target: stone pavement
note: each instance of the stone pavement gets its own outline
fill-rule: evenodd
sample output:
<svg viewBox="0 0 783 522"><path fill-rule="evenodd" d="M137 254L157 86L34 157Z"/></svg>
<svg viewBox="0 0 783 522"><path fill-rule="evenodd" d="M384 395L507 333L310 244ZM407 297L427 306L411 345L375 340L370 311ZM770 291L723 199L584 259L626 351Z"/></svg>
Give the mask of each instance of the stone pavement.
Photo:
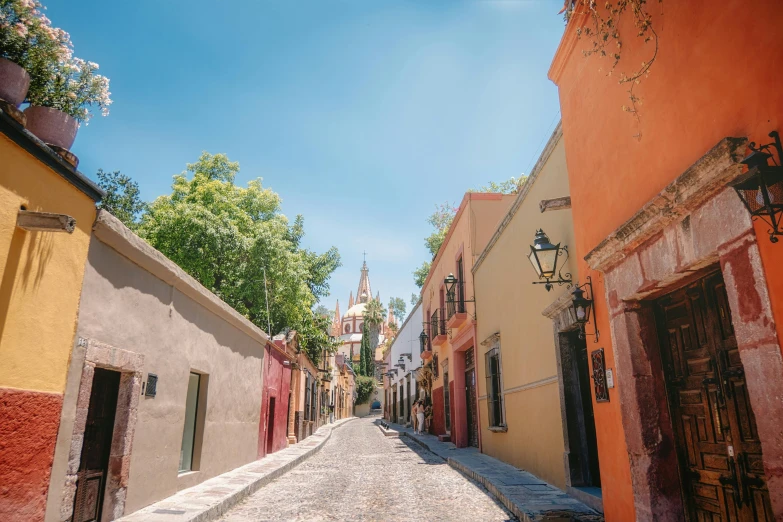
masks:
<svg viewBox="0 0 783 522"><path fill-rule="evenodd" d="M337 431L319 453L297 468L264 487L226 513L222 521L229 522L287 521L309 522L340 521L370 521L501 522L515 519L485 489L453 469L440 458L405 437L385 437L376 425L378 416L355 420Z"/></svg>
<svg viewBox="0 0 783 522"><path fill-rule="evenodd" d="M213 478L117 520L123 522L204 522L214 520L245 498L301 463L324 446L335 429L354 419L349 417L321 427L314 434L303 441L259 460Z"/></svg>
<svg viewBox="0 0 783 522"><path fill-rule="evenodd" d="M533 475L480 452L475 448L458 448L450 442L440 442L436 436L414 434L413 429L390 423L390 428L411 439L443 459L452 467L486 487L506 508L522 521L529 522L559 521L588 522L601 522L605 519L589 507ZM386 431L379 425L380 431Z"/></svg>

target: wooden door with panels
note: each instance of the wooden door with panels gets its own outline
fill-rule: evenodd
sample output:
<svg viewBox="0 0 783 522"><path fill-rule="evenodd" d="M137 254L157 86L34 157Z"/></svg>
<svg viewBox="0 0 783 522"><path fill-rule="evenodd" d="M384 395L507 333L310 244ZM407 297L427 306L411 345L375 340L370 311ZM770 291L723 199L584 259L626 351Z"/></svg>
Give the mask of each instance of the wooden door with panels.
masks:
<svg viewBox="0 0 783 522"><path fill-rule="evenodd" d="M754 415L749 399L743 366L740 359L724 282L719 270L658 300L656 309L667 394L677 447L683 496L687 519L691 521L772 521L773 517L762 462L762 453Z"/></svg>

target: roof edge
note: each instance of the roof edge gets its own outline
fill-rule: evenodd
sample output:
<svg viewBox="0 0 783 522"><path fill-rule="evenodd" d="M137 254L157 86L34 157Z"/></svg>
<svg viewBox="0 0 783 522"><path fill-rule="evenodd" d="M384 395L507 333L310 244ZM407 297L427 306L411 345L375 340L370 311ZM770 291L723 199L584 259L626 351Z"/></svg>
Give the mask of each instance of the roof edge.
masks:
<svg viewBox="0 0 783 522"><path fill-rule="evenodd" d="M102 208L97 214L93 229L93 236L137 265L175 288L263 345L272 344L270 336L227 304L189 275L180 267L127 228L121 221Z"/></svg>
<svg viewBox="0 0 783 522"><path fill-rule="evenodd" d="M83 174L72 167L43 142L21 126L0 108L0 132L47 166L87 196L97 203L105 196L105 192Z"/></svg>

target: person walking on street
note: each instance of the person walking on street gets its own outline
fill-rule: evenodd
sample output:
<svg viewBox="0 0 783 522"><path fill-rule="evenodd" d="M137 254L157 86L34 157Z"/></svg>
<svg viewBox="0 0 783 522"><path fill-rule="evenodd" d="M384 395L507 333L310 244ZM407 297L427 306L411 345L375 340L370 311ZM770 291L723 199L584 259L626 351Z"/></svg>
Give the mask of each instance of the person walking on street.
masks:
<svg viewBox="0 0 783 522"><path fill-rule="evenodd" d="M334 403L331 403L329 406L329 413L330 423L334 423Z"/></svg>
<svg viewBox="0 0 783 522"><path fill-rule="evenodd" d="M416 411L417 411L418 431L419 435L424 433L424 424L425 416L424 405L420 399L417 403L417 407Z"/></svg>
<svg viewBox="0 0 783 522"><path fill-rule="evenodd" d="M415 433L416 431L417 433L418 419L417 415L418 407L418 401L415 401L411 409L411 416L410 414L411 425Z"/></svg>

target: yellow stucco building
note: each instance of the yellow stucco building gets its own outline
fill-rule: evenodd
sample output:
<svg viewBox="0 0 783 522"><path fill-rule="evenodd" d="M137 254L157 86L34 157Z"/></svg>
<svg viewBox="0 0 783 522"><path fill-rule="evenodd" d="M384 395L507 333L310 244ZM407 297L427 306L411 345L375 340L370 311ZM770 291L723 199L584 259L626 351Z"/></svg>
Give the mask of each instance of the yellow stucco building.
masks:
<svg viewBox="0 0 783 522"><path fill-rule="evenodd" d="M73 347L79 301L92 227L96 213L95 204L102 196L101 190L0 110L0 308L0 448L0 520L43 520L50 471L57 434L70 354Z"/></svg>
<svg viewBox="0 0 783 522"><path fill-rule="evenodd" d="M549 292L544 285L531 284L539 278L527 258L538 228L546 232L552 243L573 249L574 241L565 153L561 129L558 125L530 175L473 268L477 312L477 366L482 452L530 472L600 509L600 494L590 391L586 368L586 342L593 344L590 338L580 339L571 304L573 287L555 284ZM563 250L558 261L563 277L577 283L576 263Z"/></svg>

